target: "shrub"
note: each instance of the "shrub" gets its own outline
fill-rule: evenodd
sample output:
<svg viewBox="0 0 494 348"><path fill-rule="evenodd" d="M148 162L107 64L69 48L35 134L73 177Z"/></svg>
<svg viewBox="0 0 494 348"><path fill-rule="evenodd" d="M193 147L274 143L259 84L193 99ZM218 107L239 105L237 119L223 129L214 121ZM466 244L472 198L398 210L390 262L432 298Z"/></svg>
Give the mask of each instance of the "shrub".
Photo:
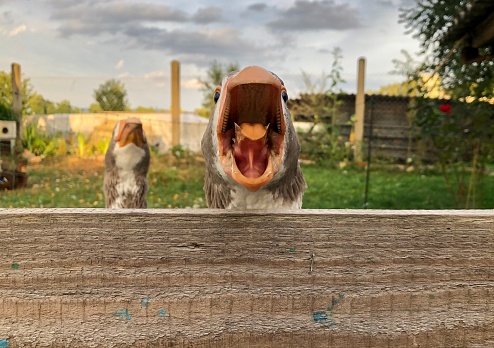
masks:
<svg viewBox="0 0 494 348"><path fill-rule="evenodd" d="M15 119L15 118L11 109L2 104L0 104L0 120L10 121L14 121Z"/></svg>
<svg viewBox="0 0 494 348"><path fill-rule="evenodd" d="M432 143L439 163L448 188L454 199L457 208L475 208L482 192L480 188L487 163L491 162L494 154L494 107L488 103L476 100L468 103L464 101L459 102L441 102L437 100L422 98L417 98L414 106L415 114L415 123L418 127L422 138Z"/></svg>
<svg viewBox="0 0 494 348"><path fill-rule="evenodd" d="M49 136L45 133L39 130L35 124L29 124L23 128L22 135L22 141L23 147L27 149L32 153L37 156L49 156L54 154L55 144L53 137Z"/></svg>

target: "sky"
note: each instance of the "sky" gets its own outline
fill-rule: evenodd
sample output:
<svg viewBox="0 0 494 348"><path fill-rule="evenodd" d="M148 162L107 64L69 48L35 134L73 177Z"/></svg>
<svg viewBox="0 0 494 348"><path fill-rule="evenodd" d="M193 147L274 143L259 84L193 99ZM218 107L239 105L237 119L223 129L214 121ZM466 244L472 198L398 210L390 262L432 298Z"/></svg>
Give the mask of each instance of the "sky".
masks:
<svg viewBox="0 0 494 348"><path fill-rule="evenodd" d="M87 108L94 100L93 92L99 85L112 78L122 81L126 87L131 108L141 106L169 109L171 100L170 77L170 64L173 59L180 61L181 81L181 109L191 111L200 107L203 99L199 79L204 79L211 64L215 60L221 64L236 63L241 67L257 65L274 72L284 81L290 96L296 96L306 88L302 78L302 72L311 77L315 83L331 70L334 48L341 48L344 83L339 86L346 92L354 93L356 89L357 61L359 57L366 57L366 90L377 89L381 86L403 80L400 76L389 74L393 69L392 59L404 59L400 51L404 49L413 54L419 51L419 41L406 33L404 25L399 23L399 8L413 6L415 0L276 0L261 2L257 0L246 1L220 0L163 0L159 1L105 0L0 0L0 70L10 72L12 62L20 63L23 78L29 78L36 92L55 103L67 98L73 106Z"/></svg>

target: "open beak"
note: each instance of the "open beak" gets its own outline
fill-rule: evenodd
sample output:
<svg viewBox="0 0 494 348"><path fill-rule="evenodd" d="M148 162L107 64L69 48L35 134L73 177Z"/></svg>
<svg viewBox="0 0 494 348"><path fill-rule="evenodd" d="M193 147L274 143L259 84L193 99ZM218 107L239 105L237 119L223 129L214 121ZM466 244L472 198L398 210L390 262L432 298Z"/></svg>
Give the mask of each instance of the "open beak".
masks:
<svg viewBox="0 0 494 348"><path fill-rule="evenodd" d="M132 143L138 147L142 147L147 141L143 130L141 121L137 118L129 118L124 120L120 121L119 126L118 133L115 138L115 140L121 148L126 146Z"/></svg>
<svg viewBox="0 0 494 348"><path fill-rule="evenodd" d="M286 131L282 100L282 93L285 89L281 81L269 71L256 66L252 66L244 69L228 80L223 88L218 102L219 112L219 119L216 130L220 147L220 161L225 172L237 183L244 186L250 191L255 192L270 181L279 169L283 156L283 142Z"/></svg>

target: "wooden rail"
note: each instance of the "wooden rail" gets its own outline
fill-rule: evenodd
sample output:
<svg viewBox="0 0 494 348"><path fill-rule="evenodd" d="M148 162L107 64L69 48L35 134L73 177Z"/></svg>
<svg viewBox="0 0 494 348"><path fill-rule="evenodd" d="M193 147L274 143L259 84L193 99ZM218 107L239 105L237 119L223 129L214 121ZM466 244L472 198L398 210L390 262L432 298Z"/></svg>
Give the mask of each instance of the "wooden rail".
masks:
<svg viewBox="0 0 494 348"><path fill-rule="evenodd" d="M494 211L385 211L313 210L269 212L255 211L243 212L212 210L171 210L113 211L102 209L0 209L0 347L345 347L494 347Z"/></svg>

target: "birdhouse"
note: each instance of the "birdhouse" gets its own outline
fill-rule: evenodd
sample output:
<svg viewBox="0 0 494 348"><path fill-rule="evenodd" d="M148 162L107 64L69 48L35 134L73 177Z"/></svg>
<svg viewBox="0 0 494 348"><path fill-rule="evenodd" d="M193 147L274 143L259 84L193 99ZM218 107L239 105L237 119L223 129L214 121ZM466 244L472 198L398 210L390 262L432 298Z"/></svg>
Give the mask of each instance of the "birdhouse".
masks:
<svg viewBox="0 0 494 348"><path fill-rule="evenodd" d="M14 121L10 121L0 120L0 142L7 141L11 142L10 143L10 148L12 153L15 144L16 136L16 122Z"/></svg>
<svg viewBox="0 0 494 348"><path fill-rule="evenodd" d="M0 140L15 140L16 138L16 122L14 121L8 121L0 120Z"/></svg>

